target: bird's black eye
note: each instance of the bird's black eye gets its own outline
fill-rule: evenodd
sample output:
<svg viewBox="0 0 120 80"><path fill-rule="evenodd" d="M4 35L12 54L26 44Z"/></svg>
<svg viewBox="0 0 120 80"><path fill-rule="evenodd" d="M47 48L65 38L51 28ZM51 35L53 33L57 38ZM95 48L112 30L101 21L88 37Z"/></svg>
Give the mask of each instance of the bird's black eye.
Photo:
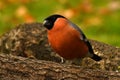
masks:
<svg viewBox="0 0 120 80"><path fill-rule="evenodd" d="M61 18L59 17L66 18L60 15L55 14L57 15L52 15L48 17L44 20L43 25L45 27L49 30L52 29L57 18Z"/></svg>

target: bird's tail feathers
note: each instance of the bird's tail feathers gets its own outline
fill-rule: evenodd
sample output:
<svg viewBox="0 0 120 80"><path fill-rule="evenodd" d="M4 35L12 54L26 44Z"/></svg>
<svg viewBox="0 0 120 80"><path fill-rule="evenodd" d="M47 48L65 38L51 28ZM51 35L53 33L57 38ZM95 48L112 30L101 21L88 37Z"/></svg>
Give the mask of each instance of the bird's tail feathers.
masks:
<svg viewBox="0 0 120 80"><path fill-rule="evenodd" d="M102 58L97 55L93 53L88 53L88 57L92 58L93 60L98 61L102 60Z"/></svg>

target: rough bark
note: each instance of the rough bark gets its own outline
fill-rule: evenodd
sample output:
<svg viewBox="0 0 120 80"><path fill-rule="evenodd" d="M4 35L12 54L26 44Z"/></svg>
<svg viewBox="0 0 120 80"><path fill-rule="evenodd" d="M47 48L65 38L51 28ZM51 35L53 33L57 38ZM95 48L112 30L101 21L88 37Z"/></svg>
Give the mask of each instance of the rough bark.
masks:
<svg viewBox="0 0 120 80"><path fill-rule="evenodd" d="M107 71L93 70L88 68L80 67L82 66L77 66L62 64L54 63L56 62L46 61L38 60L25 58L19 57L8 55L0 55L0 80L20 80L18 79L27 80L119 80L120 78L120 73L111 71Z"/></svg>
<svg viewBox="0 0 120 80"><path fill-rule="evenodd" d="M29 80L29 79L34 80L77 80L81 79L86 80L86 79L98 80L119 80L120 76L120 48L116 47L100 42L94 40L90 40L91 43L95 53L96 54L100 55L102 58L103 59L99 62L96 62L89 58L85 58L78 64L74 65L73 63L68 65L69 64L66 64L66 60L64 60L65 63L63 64L60 63L62 58L55 54L56 53L52 50L47 41L47 33L41 23L32 23L30 24L25 24L19 25L13 29L6 33L1 36L0 41L0 53L3 53L1 54L0 55L0 80L16 80L20 79Z"/></svg>

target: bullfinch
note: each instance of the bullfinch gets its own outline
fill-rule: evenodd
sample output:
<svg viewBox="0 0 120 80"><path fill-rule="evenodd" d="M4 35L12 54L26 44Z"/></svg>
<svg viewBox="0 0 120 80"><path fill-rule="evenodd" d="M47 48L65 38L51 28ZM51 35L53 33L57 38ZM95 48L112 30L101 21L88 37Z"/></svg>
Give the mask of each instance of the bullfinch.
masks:
<svg viewBox="0 0 120 80"><path fill-rule="evenodd" d="M57 14L53 14L55 15L52 15L44 19L43 26L47 28L48 36L48 41L55 52L59 54L62 57L67 60L70 60L83 58L88 56L89 57L96 61L100 61L101 59L102 58L95 54L94 53L92 47L90 43L82 31L77 25L73 23L65 17L61 15Z"/></svg>

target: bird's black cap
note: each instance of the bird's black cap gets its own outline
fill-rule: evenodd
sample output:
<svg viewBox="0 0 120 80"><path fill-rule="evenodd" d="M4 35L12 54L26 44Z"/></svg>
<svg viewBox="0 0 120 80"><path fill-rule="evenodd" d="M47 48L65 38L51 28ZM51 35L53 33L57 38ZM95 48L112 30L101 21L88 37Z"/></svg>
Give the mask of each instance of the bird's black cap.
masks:
<svg viewBox="0 0 120 80"><path fill-rule="evenodd" d="M43 26L47 28L48 30L52 29L53 26L55 21L56 21L57 18L66 18L64 16L57 14L53 14L55 15L52 15L44 19Z"/></svg>

